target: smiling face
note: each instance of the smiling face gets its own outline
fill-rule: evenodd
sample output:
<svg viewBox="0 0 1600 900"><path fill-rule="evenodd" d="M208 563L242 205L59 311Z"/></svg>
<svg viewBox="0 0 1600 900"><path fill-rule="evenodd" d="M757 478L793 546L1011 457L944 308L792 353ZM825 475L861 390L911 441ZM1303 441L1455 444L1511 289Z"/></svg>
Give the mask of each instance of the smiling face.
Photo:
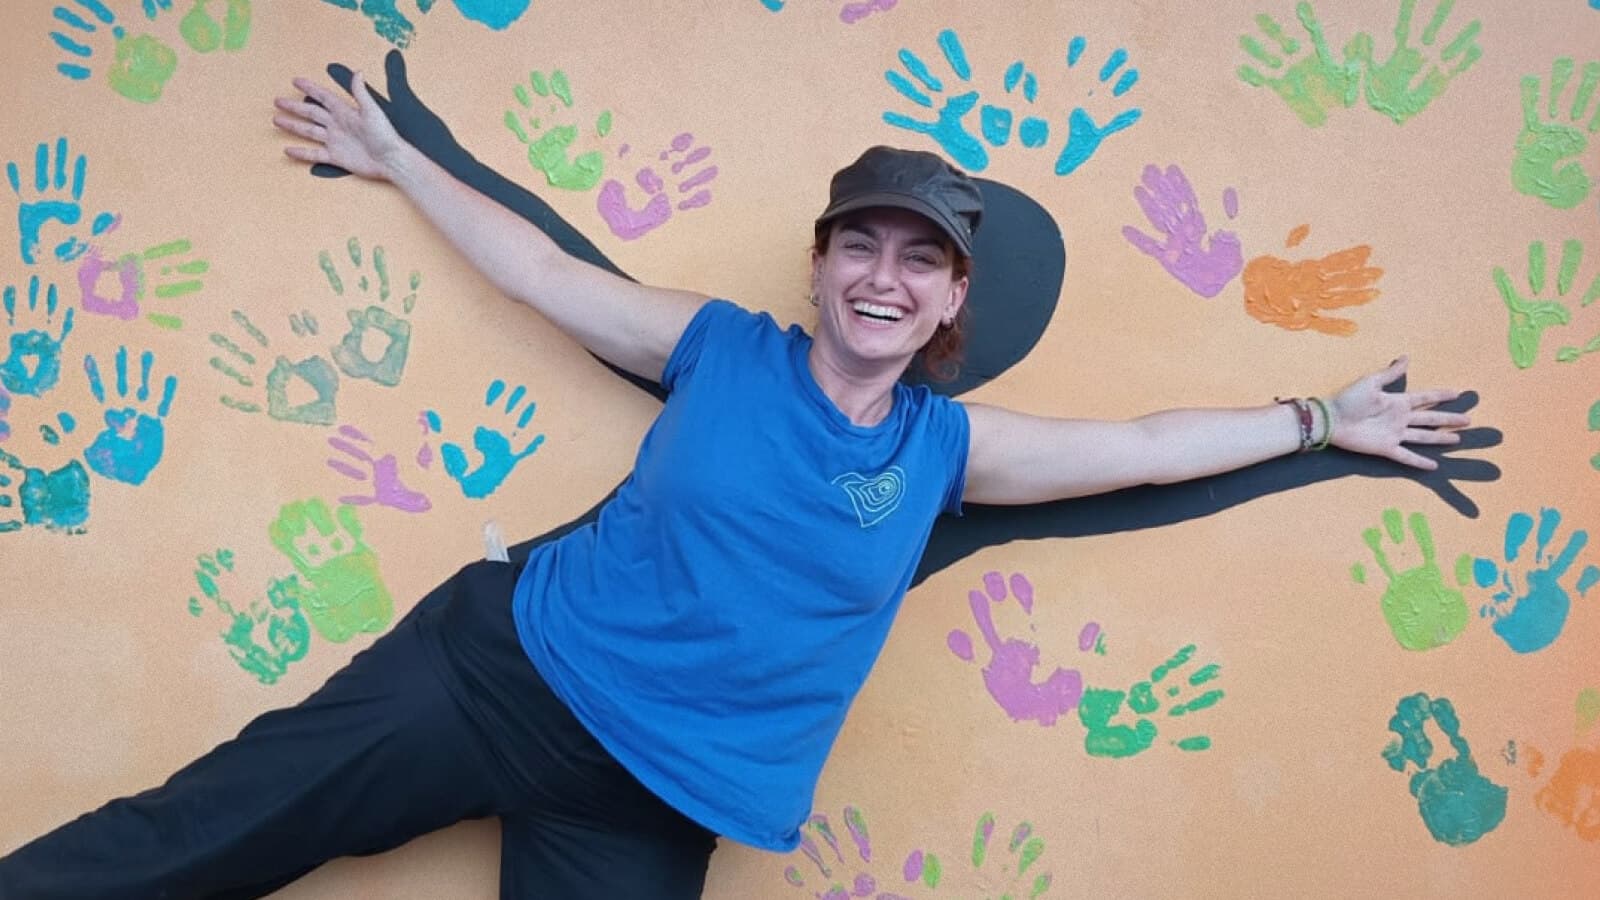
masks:
<svg viewBox="0 0 1600 900"><path fill-rule="evenodd" d="M957 252L946 235L933 222L914 212L893 208L872 208L839 217L830 227L824 250L813 252L813 286L819 309L817 343L843 366L863 372L882 367L893 367L898 375L934 334L942 321L954 317L966 296L968 279L954 275Z"/></svg>

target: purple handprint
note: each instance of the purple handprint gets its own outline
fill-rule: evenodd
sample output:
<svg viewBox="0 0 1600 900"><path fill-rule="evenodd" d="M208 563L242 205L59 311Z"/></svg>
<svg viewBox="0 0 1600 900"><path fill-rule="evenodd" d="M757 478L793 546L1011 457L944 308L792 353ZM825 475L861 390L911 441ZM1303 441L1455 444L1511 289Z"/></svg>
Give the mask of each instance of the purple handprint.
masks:
<svg viewBox="0 0 1600 900"><path fill-rule="evenodd" d="M870 900L909 900L899 894L879 891L876 879L867 871L858 871L848 885L834 879L834 873L812 835L802 830L800 850L815 866L822 877L831 883L825 892L809 891L818 900ZM864 816L856 807L846 806L843 810L846 828L862 866L870 866L872 861L871 843ZM839 864L850 866L827 815L813 814L804 827L822 838ZM785 879L792 887L807 888L806 880L797 866L788 866L785 871Z"/></svg>
<svg viewBox="0 0 1600 900"><path fill-rule="evenodd" d="M862 0L862 2L853 2L847 3L841 8L839 18L846 24L853 24L877 12L892 10L897 4L897 0Z"/></svg>
<svg viewBox="0 0 1600 900"><path fill-rule="evenodd" d="M1057 668L1039 683L1033 679L1040 662L1040 650L1037 645L1015 638L1001 638L994 624L992 606L1012 597L1029 617L1033 609L1033 585L1020 572L1010 575L1008 595L1007 580L993 570L984 575L984 590L969 591L969 605L978 630L989 650L990 658L983 668L984 682L991 696L1014 721L1034 721L1044 726L1054 726L1057 717L1077 707L1083 691L1082 675L1078 670ZM972 639L965 631L957 629L948 633L947 644L954 654L970 663L975 657ZM1091 622L1079 636L1079 648L1087 650L1095 646L1099 628Z"/></svg>
<svg viewBox="0 0 1600 900"><path fill-rule="evenodd" d="M1134 195L1152 226L1166 238L1159 240L1132 226L1124 226L1122 233L1137 249L1158 261L1174 277L1202 297L1213 298L1238 275L1243 266L1241 244L1235 232L1224 230L1209 233L1192 185L1176 163L1163 171L1153 163L1144 167L1141 186L1134 187ZM1229 187L1223 192L1223 205L1229 220L1238 214L1238 200L1235 188Z"/></svg>
<svg viewBox="0 0 1600 900"><path fill-rule="evenodd" d="M662 225L671 217L674 205L666 193L664 179L649 165L639 168L634 180L649 198L643 207L635 209L627 202L627 188L617 179L607 179L597 196L597 209L614 234L624 240L634 240ZM701 163L711 154L711 148L704 146L695 147L693 134L685 132L675 137L668 148L657 155L660 162L669 163L672 176L682 175L684 169ZM675 205L677 210L695 209L709 204L712 198L710 190L704 186L717 177L719 168L709 164L685 178L676 185L677 195L689 195ZM629 152L625 145L619 153L619 158Z"/></svg>
<svg viewBox="0 0 1600 900"><path fill-rule="evenodd" d="M341 425L336 436L328 437L328 445L357 462L358 466L339 458L328 458L327 465L334 470L358 482L371 482L372 495L346 495L338 498L340 503L359 506L376 504L411 513L420 513L431 509L431 501L423 494L404 485L399 475L397 457L392 453L376 458L356 442L370 446L373 442L367 435L350 425Z"/></svg>

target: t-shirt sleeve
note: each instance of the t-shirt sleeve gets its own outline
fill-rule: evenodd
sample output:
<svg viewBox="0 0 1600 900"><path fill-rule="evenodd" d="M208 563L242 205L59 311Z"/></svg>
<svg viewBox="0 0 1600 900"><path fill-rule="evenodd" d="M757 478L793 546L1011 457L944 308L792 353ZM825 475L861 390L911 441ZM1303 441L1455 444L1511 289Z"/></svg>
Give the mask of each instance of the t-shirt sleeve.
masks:
<svg viewBox="0 0 1600 900"><path fill-rule="evenodd" d="M715 343L718 333L732 327L738 322L752 317L749 312L728 301L717 299L704 303L688 324L669 357L663 371L661 384L670 393L683 378L692 376L707 346Z"/></svg>
<svg viewBox="0 0 1600 900"><path fill-rule="evenodd" d="M942 396L935 396L937 430L944 440L952 463L948 490L941 511L954 515L962 515L962 499L965 488L965 475L970 443L970 423L965 406L961 403Z"/></svg>

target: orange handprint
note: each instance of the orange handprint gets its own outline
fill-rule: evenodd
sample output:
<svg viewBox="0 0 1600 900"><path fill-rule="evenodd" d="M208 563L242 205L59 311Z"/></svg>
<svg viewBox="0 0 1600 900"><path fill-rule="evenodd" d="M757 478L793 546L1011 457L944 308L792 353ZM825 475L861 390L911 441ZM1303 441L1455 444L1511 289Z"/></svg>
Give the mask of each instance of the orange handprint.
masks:
<svg viewBox="0 0 1600 900"><path fill-rule="evenodd" d="M1292 330L1310 329L1331 335L1348 336L1357 330L1356 323L1348 319L1324 316L1324 311L1371 302L1380 294L1375 285L1384 270L1367 265L1372 247L1361 244L1317 259L1293 261L1265 255L1252 260L1243 270L1246 311L1259 321ZM1290 231L1285 248L1297 247L1309 235L1310 225L1301 225Z"/></svg>

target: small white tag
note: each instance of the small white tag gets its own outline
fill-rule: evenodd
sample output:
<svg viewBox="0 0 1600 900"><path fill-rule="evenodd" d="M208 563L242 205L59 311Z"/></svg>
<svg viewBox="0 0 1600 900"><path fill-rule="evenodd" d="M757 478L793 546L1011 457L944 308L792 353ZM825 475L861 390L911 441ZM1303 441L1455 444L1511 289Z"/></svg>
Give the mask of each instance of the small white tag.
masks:
<svg viewBox="0 0 1600 900"><path fill-rule="evenodd" d="M485 550L485 559L491 561L509 563L510 559L502 534L496 522L492 520L486 520L483 529L483 535Z"/></svg>

